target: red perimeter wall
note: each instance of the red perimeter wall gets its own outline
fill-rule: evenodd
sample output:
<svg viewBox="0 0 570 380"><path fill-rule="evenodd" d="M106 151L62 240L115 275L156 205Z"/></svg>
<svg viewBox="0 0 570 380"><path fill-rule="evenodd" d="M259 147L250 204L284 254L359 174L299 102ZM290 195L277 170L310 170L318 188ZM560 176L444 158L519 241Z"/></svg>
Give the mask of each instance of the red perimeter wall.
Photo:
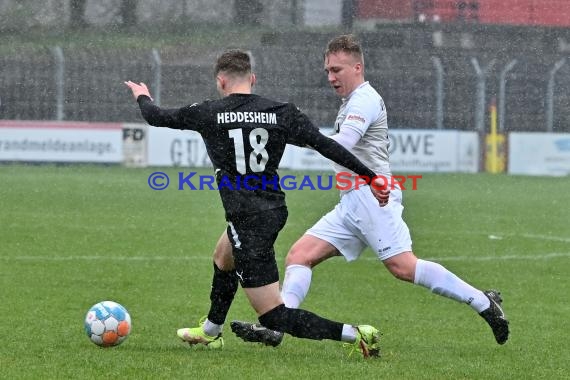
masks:
<svg viewBox="0 0 570 380"><path fill-rule="evenodd" d="M357 18L364 19L381 19L398 21L399 20L410 21L418 19L419 14L423 14L427 21L431 21L435 15L442 21L446 22L463 21L493 24L500 24L546 26L565 26L570 27L570 0L356 0L356 10Z"/></svg>

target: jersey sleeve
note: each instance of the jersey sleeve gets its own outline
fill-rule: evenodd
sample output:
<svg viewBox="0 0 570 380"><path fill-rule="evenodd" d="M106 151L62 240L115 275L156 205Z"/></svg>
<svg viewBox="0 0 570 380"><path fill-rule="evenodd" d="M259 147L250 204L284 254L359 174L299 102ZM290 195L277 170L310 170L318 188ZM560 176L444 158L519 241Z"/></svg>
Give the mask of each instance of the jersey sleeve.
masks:
<svg viewBox="0 0 570 380"><path fill-rule="evenodd" d="M290 127L288 136L287 143L298 146L303 147L307 146L308 144L306 140L307 132L316 133L320 133L318 129L311 121L308 116L303 113L293 104L289 104L286 112L288 121Z"/></svg>
<svg viewBox="0 0 570 380"><path fill-rule="evenodd" d="M174 129L199 131L199 126L203 124L199 122L200 118L200 111L198 105L195 104L175 109L164 109L155 105L149 97L141 94L137 99L143 118L147 121L149 125Z"/></svg>
<svg viewBox="0 0 570 380"><path fill-rule="evenodd" d="M350 128L343 128L336 134L329 137L337 142L347 149L352 149L358 142L362 137L359 132L354 129Z"/></svg>
<svg viewBox="0 0 570 380"><path fill-rule="evenodd" d="M325 157L340 165L349 169L360 175L368 178L367 183L369 183L376 175L373 171L366 166L355 156L341 145L332 139L322 134L311 122L308 117L295 108L296 112L292 120L291 129L291 135L298 144L294 145L305 146L313 148Z"/></svg>

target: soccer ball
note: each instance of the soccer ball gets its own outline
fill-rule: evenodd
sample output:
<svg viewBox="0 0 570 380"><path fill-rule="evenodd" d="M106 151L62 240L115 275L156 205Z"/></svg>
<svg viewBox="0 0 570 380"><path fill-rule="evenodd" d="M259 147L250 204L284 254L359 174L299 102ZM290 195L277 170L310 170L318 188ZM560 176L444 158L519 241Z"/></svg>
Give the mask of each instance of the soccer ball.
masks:
<svg viewBox="0 0 570 380"><path fill-rule="evenodd" d="M87 313L84 325L86 333L92 342L99 346L105 347L116 346L122 343L128 336L131 330L131 318L127 310L121 305L112 301L103 301L92 306Z"/></svg>

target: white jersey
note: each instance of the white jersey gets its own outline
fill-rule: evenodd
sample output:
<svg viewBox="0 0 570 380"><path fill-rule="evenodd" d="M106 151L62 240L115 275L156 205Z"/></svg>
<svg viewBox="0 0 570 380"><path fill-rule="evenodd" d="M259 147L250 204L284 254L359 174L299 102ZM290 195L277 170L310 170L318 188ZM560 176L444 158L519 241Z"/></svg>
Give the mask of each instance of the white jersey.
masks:
<svg viewBox="0 0 570 380"><path fill-rule="evenodd" d="M334 129L336 133L345 128L350 128L356 131L360 134L361 138L350 151L363 163L376 173L388 176L391 176L389 160L389 144L387 118L386 108L383 99L373 87L368 82L364 82L351 93L348 97L344 99L337 116ZM336 173L343 172L347 172L356 176L355 173L335 163L333 165Z"/></svg>
<svg viewBox="0 0 570 380"><path fill-rule="evenodd" d="M348 261L356 260L366 248L370 247L382 261L404 252L412 252L412 243L408 227L402 218L403 207L402 202L402 190L397 188L390 188L390 197L387 205L381 208L371 191L361 191L341 190L341 198L335 208L325 215L312 227L306 233L332 244ZM389 144L386 109L382 97L366 82L354 90L342 103L334 126L337 133L345 128L358 132L360 138L350 151L377 174L391 176L389 161ZM353 189L356 174L341 166L335 164L335 172L348 172L353 174Z"/></svg>

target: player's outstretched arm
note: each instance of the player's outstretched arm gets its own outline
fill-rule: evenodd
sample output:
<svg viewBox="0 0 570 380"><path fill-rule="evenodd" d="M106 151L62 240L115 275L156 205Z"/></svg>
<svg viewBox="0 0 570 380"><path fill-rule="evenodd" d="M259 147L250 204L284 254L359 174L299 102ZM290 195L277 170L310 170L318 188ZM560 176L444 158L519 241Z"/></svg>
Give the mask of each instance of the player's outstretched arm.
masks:
<svg viewBox="0 0 570 380"><path fill-rule="evenodd" d="M191 129L184 117L182 109L163 109L152 103L153 101L147 86L142 81L138 84L131 81L125 81L124 83L131 89L133 96L138 103L143 117L150 125L158 127L164 127L176 129Z"/></svg>
<svg viewBox="0 0 570 380"><path fill-rule="evenodd" d="M311 146L325 157L353 171L359 175L368 178L368 182L371 190L374 196L378 201L381 207L385 206L388 202L390 192L383 180L386 177L380 176L377 177L375 173L363 164L360 160L344 147L332 139L331 139L319 133L312 133L309 144Z"/></svg>

